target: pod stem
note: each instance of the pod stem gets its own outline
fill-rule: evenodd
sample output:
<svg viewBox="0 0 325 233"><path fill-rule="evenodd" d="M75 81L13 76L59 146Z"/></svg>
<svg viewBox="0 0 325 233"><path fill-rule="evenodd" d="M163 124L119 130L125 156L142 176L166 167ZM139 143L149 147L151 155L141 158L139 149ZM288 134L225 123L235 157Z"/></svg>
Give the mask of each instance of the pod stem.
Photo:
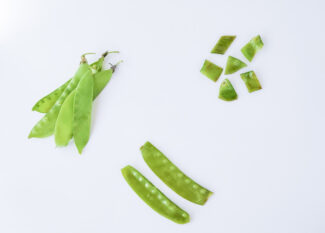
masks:
<svg viewBox="0 0 325 233"><path fill-rule="evenodd" d="M120 61L113 65L114 64L109 63L111 66L112 71L114 74L115 70L119 64L123 62L123 60L120 60Z"/></svg>
<svg viewBox="0 0 325 233"><path fill-rule="evenodd" d="M82 53L81 60L80 64L81 62L81 64L86 63L87 63L87 60L85 56L87 55L94 54L96 53L84 53L83 55Z"/></svg>
<svg viewBox="0 0 325 233"><path fill-rule="evenodd" d="M115 53L119 53L119 51L107 51L103 53L102 56L104 59L108 54Z"/></svg>

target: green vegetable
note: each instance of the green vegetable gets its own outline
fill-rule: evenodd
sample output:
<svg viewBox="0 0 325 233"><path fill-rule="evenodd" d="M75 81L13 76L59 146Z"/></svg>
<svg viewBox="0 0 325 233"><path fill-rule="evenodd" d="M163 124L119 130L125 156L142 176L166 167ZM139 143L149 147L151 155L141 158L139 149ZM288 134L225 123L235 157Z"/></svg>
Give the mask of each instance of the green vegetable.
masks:
<svg viewBox="0 0 325 233"><path fill-rule="evenodd" d="M205 60L205 61L200 71L203 74L213 81L216 82L219 78L223 70L224 69L216 65L208 60Z"/></svg>
<svg viewBox="0 0 325 233"><path fill-rule="evenodd" d="M57 100L61 95L69 84L69 83L71 80L70 78L68 81L55 90L53 91L49 94L42 98L33 106L32 110L35 111L42 113L46 113L50 110Z"/></svg>
<svg viewBox="0 0 325 233"><path fill-rule="evenodd" d="M240 74L241 77L243 81L244 81L247 88L249 92L249 93L262 89L261 85L254 71L250 71L245 73Z"/></svg>
<svg viewBox="0 0 325 233"><path fill-rule="evenodd" d="M188 213L183 210L166 197L161 191L157 188L138 171L131 166L126 166L121 170L122 174L129 185L144 202L148 204L151 208L161 215L177 223L182 224L188 223L190 221L190 217Z"/></svg>
<svg viewBox="0 0 325 233"><path fill-rule="evenodd" d="M57 146L66 146L69 142L73 135L73 107L76 90L73 90L64 102L59 113L57 121L55 127L55 141Z"/></svg>
<svg viewBox="0 0 325 233"><path fill-rule="evenodd" d="M75 75L69 83L67 87L66 87L64 91L53 106L45 115L33 128L30 133L28 137L29 138L35 137L40 138L46 137L52 135L54 132L56 121L62 105L65 100L70 93L75 89L79 82L82 76L88 71L89 71L89 65L88 65L84 55L83 54L81 63Z"/></svg>
<svg viewBox="0 0 325 233"><path fill-rule="evenodd" d="M225 74L232 74L243 68L247 66L245 63L238 59L234 57L230 56L229 55L227 62L226 68L225 70Z"/></svg>
<svg viewBox="0 0 325 233"><path fill-rule="evenodd" d="M76 92L74 100L73 111L73 134L75 143L78 150L81 155L83 149L89 140L91 123L92 102L93 100L93 87L94 83L93 80L93 76L90 70L88 70L81 79L76 89Z"/></svg>
<svg viewBox="0 0 325 233"><path fill-rule="evenodd" d="M177 167L161 152L154 146L150 142L146 142L140 149L142 153L143 157L145 161L154 173L168 186L178 194L184 198L194 203L201 205L205 204L205 203L211 194L212 196L212 192L201 186L187 176Z"/></svg>
<svg viewBox="0 0 325 233"><path fill-rule="evenodd" d="M232 43L235 40L236 36L222 36L214 47L211 51L211 53L220 54L225 54L225 53Z"/></svg>
<svg viewBox="0 0 325 233"><path fill-rule="evenodd" d="M226 101L232 101L237 99L237 94L231 83L228 79L226 79L221 83L219 91L219 98Z"/></svg>
<svg viewBox="0 0 325 233"><path fill-rule="evenodd" d="M263 46L264 45L262 40L260 36L258 35L250 40L241 50L241 51L246 58L251 62L253 59L255 55Z"/></svg>

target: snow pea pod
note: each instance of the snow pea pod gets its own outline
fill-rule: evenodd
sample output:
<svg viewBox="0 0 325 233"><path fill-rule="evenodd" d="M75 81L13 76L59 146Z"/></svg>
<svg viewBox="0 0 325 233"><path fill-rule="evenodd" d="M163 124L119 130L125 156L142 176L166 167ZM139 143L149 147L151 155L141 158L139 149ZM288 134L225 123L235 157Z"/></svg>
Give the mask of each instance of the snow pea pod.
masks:
<svg viewBox="0 0 325 233"><path fill-rule="evenodd" d="M255 55L264 45L262 40L260 36L261 35L258 35L250 40L241 50L241 51L246 58L251 62L253 59Z"/></svg>
<svg viewBox="0 0 325 233"><path fill-rule="evenodd" d="M169 199L157 188L138 171L131 166L126 166L121 170L123 176L129 185L140 198L154 210L161 215L179 224L184 224L190 222L190 217L188 213L183 210L174 203Z"/></svg>
<svg viewBox="0 0 325 233"><path fill-rule="evenodd" d="M56 121L62 105L67 97L77 86L81 78L85 72L90 71L89 65L88 65L84 55L83 54L81 63L75 75L69 83L65 90L64 91L50 110L43 117L32 129L28 137L29 138L35 137L37 138L41 138L49 136L53 134L54 132Z"/></svg>
<svg viewBox="0 0 325 233"><path fill-rule="evenodd" d="M76 92L74 100L73 111L73 134L75 143L79 153L81 154L83 149L87 143L89 139L90 135L91 119L92 106L93 96L93 84L94 86L92 71L88 70L81 79L76 89Z"/></svg>
<svg viewBox="0 0 325 233"><path fill-rule="evenodd" d="M211 51L211 53L220 54L225 54L225 53L228 49L234 40L235 40L236 36L221 36L217 43Z"/></svg>
<svg viewBox="0 0 325 233"><path fill-rule="evenodd" d="M57 100L61 95L64 91L67 86L68 86L71 79L68 80L68 81L50 93L42 98L38 101L36 103L33 107L32 110L35 111L42 113L46 113L50 110Z"/></svg>
<svg viewBox="0 0 325 233"><path fill-rule="evenodd" d="M143 157L145 161L154 173L168 186L178 194L184 198L194 203L201 205L205 204L205 203L211 194L212 196L212 192L201 186L187 176L177 167L161 152L153 145L149 142L146 142L140 149L142 153Z"/></svg>
<svg viewBox="0 0 325 233"><path fill-rule="evenodd" d="M57 146L66 146L69 142L73 135L73 107L76 90L73 90L64 102L59 113L57 121L55 127L55 133L54 131L55 138L55 142Z"/></svg>
<svg viewBox="0 0 325 233"><path fill-rule="evenodd" d="M240 74L241 78L244 82L249 92L249 93L262 89L262 87L254 71L250 71L245 73Z"/></svg>
<svg viewBox="0 0 325 233"><path fill-rule="evenodd" d="M228 58L226 67L225 72L226 76L228 74L232 74L243 68L247 66L245 63L238 59L234 57L230 56Z"/></svg>
<svg viewBox="0 0 325 233"><path fill-rule="evenodd" d="M221 83L219 91L219 98L226 101L232 101L237 99L237 94L231 83L228 79L226 79Z"/></svg>
<svg viewBox="0 0 325 233"><path fill-rule="evenodd" d="M213 81L216 82L219 78L223 70L224 69L216 65L210 61L209 60L205 60L205 61L200 71L200 72Z"/></svg>

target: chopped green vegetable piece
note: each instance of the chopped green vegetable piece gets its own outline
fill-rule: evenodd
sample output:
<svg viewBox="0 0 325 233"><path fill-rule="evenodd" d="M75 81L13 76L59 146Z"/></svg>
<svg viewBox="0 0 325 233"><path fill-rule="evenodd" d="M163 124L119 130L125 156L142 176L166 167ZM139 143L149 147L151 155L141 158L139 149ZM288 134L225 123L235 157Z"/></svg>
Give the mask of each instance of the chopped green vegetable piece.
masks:
<svg viewBox="0 0 325 233"><path fill-rule="evenodd" d="M188 213L183 210L174 203L168 198L145 177L141 173L131 166L130 165L125 167L121 170L123 176L129 185L140 198L154 210L161 215L179 224L184 224L190 222L190 217Z"/></svg>
<svg viewBox="0 0 325 233"><path fill-rule="evenodd" d="M236 36L221 36L217 43L211 51L211 53L220 54L225 54L225 53L232 43L235 40Z"/></svg>
<svg viewBox="0 0 325 233"><path fill-rule="evenodd" d="M219 91L219 98L226 101L232 101L237 99L237 94L231 83L228 79L226 79L221 83Z"/></svg>
<svg viewBox="0 0 325 233"><path fill-rule="evenodd" d="M226 68L225 70L225 74L232 74L243 68L247 66L245 63L238 59L234 57L230 56L229 55L227 62Z"/></svg>
<svg viewBox="0 0 325 233"><path fill-rule="evenodd" d="M153 145L149 142L146 142L140 149L142 153L143 158L148 165L155 174L167 185L178 194L184 198L192 202L200 205L204 205L205 203L212 194L212 192L205 188L200 185L187 176L177 167L160 151Z"/></svg>
<svg viewBox="0 0 325 233"><path fill-rule="evenodd" d="M213 81L216 82L219 78L223 70L224 69L216 65L208 60L205 60L205 61L200 71L203 74Z"/></svg>
<svg viewBox="0 0 325 233"><path fill-rule="evenodd" d="M241 51L246 58L251 62L255 55L263 46L264 45L262 40L260 36L261 35L258 35L250 40L241 50Z"/></svg>
<svg viewBox="0 0 325 233"><path fill-rule="evenodd" d="M254 71L250 71L245 73L240 74L241 77L243 81L244 81L247 88L249 92L249 93L262 89L261 85Z"/></svg>

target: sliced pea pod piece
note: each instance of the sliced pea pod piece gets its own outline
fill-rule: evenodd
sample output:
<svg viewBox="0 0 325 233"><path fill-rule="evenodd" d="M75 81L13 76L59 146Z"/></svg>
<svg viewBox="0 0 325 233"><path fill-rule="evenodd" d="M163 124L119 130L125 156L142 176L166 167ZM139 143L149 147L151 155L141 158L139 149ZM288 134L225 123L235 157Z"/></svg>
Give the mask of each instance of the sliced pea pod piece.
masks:
<svg viewBox="0 0 325 233"><path fill-rule="evenodd" d="M221 83L219 91L219 98L226 101L232 101L237 99L237 94L231 83L228 79L226 79Z"/></svg>
<svg viewBox="0 0 325 233"><path fill-rule="evenodd" d="M220 54L225 54L225 53L233 42L235 40L236 36L221 36L217 43L211 51L211 53Z"/></svg>
<svg viewBox="0 0 325 233"><path fill-rule="evenodd" d="M129 185L140 198L154 210L161 215L179 224L184 224L190 222L190 217L188 213L183 210L174 203L169 199L145 177L141 173L131 166L126 166L121 170L123 176Z"/></svg>
<svg viewBox="0 0 325 233"><path fill-rule="evenodd" d="M255 55L264 45L262 40L260 36L261 35L258 35L250 40L241 50L241 51L246 58L251 62L253 59Z"/></svg>
<svg viewBox="0 0 325 233"><path fill-rule="evenodd" d="M210 79L215 82L219 79L220 75L222 74L223 68L220 67L216 65L210 61L206 59L200 71L203 74Z"/></svg>
<svg viewBox="0 0 325 233"><path fill-rule="evenodd" d="M250 71L245 73L240 74L241 78L244 82L249 92L250 93L262 89L262 87L254 71Z"/></svg>
<svg viewBox="0 0 325 233"><path fill-rule="evenodd" d="M187 176L177 167L161 152L153 145L149 142L146 142L140 149L142 153L144 159L147 164L156 175L168 186L178 194L184 198L194 203L201 205L205 204L205 203L212 194L212 192L201 186Z"/></svg>
<svg viewBox="0 0 325 233"><path fill-rule="evenodd" d="M68 85L71 80L70 78L68 81L50 93L42 98L38 101L36 103L33 107L32 110L35 111L42 113L46 113L50 110L57 100L62 94Z"/></svg>
<svg viewBox="0 0 325 233"><path fill-rule="evenodd" d="M245 63L238 59L234 57L230 56L229 55L227 62L226 69L225 67L225 72L226 76L228 74L232 74L243 68L247 66Z"/></svg>

